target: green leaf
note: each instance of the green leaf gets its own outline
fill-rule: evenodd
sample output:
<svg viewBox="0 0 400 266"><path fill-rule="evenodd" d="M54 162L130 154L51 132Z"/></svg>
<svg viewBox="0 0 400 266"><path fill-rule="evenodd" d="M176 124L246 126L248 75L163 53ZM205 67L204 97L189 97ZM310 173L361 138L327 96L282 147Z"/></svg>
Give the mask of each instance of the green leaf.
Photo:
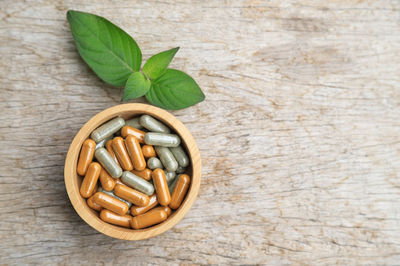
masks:
<svg viewBox="0 0 400 266"><path fill-rule="evenodd" d="M148 80L146 78L141 72L135 72L130 75L128 79L124 90L124 94L122 100L124 101L137 98L142 96L146 94L150 88L151 84L152 83Z"/></svg>
<svg viewBox="0 0 400 266"><path fill-rule="evenodd" d="M167 69L159 78L153 81L150 89L145 96L148 101L154 105L158 106L165 109L174 110L182 109L191 106L204 100L205 96L196 82L190 76L183 72L178 70L172 69Z"/></svg>
<svg viewBox="0 0 400 266"><path fill-rule="evenodd" d="M179 47L174 48L154 55L148 59L143 67L143 73L151 79L156 79L162 75L179 49Z"/></svg>
<svg viewBox="0 0 400 266"><path fill-rule="evenodd" d="M83 59L98 76L107 83L116 86L123 86L126 82L129 76L134 72L139 70L141 65L142 55L140 49L134 39L121 29L106 19L96 15L77 11L69 10L67 13L67 18L79 53Z"/></svg>

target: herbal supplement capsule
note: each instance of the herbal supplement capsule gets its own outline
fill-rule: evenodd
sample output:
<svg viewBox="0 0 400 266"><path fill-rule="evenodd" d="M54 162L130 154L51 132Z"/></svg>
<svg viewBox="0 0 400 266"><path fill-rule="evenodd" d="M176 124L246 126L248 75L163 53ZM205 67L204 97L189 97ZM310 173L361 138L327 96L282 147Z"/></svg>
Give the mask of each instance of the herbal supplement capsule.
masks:
<svg viewBox="0 0 400 266"><path fill-rule="evenodd" d="M97 143L106 138L112 135L120 129L125 125L125 120L119 117L117 117L104 124L98 128L94 130L91 134L91 138Z"/></svg>
<svg viewBox="0 0 400 266"><path fill-rule="evenodd" d="M124 215L128 212L129 208L127 204L103 192L97 192L93 197L93 201L97 204L104 208L114 212L120 215Z"/></svg>
<svg viewBox="0 0 400 266"><path fill-rule="evenodd" d="M130 221L132 217L129 215L119 215L108 210L104 209L100 212L100 219L104 221L105 222L116 225L128 228L130 227Z"/></svg>
<svg viewBox="0 0 400 266"><path fill-rule="evenodd" d="M100 164L96 162L92 162L89 166L89 167L80 187L80 192L81 196L85 198L89 198L93 193L98 180L100 174L101 168Z"/></svg>
<svg viewBox="0 0 400 266"><path fill-rule="evenodd" d="M156 146L155 149L162 163L168 171L172 172L177 170L178 166L178 163L170 150L166 147Z"/></svg>
<svg viewBox="0 0 400 266"><path fill-rule="evenodd" d="M141 207L137 206L132 206L130 210L131 215L136 216L145 213L149 210L153 208L158 205L157 197L156 194L154 194L150 197L149 202L146 206Z"/></svg>
<svg viewBox="0 0 400 266"><path fill-rule="evenodd" d="M93 200L93 196L89 198L88 197L87 202L88 206L93 209L97 211L101 211L102 209L102 207L94 202Z"/></svg>
<svg viewBox="0 0 400 266"><path fill-rule="evenodd" d="M125 185L123 185L117 184L114 189L114 191L115 195L128 201L136 205L141 207L146 206L149 202L149 197L145 194L131 188Z"/></svg>
<svg viewBox="0 0 400 266"><path fill-rule="evenodd" d="M114 152L123 170L127 171L131 171L133 168L133 166L128 153L125 146L124 139L120 137L117 137L113 139L112 146Z"/></svg>
<svg viewBox="0 0 400 266"><path fill-rule="evenodd" d="M176 174L176 172L168 172L168 171L165 173L166 177L167 183L169 183L175 178Z"/></svg>
<svg viewBox="0 0 400 266"><path fill-rule="evenodd" d="M169 128L157 120L152 117L148 115L142 115L140 118L140 125L149 130L149 131L163 133L169 133L171 132Z"/></svg>
<svg viewBox="0 0 400 266"><path fill-rule="evenodd" d="M143 126L141 126L139 121L140 119L140 117L138 117L128 120L126 120L125 123L126 126L131 126L129 127L135 128L140 130L143 129Z"/></svg>
<svg viewBox="0 0 400 266"><path fill-rule="evenodd" d="M160 223L164 221L168 218L167 213L163 210L159 209L157 210L151 210L148 212L131 218L130 224L133 229L140 229L144 228Z"/></svg>
<svg viewBox="0 0 400 266"><path fill-rule="evenodd" d="M142 152L145 158L149 158L157 156L156 155L156 153L152 145L143 145L142 148Z"/></svg>
<svg viewBox="0 0 400 266"><path fill-rule="evenodd" d="M111 137L113 136L110 136L106 138L96 144L96 148L94 149L102 148L100 147L105 147L107 141L113 138Z"/></svg>
<svg viewBox="0 0 400 266"><path fill-rule="evenodd" d="M95 151L95 157L113 178L118 178L122 175L122 171L121 167L117 164L105 148L100 148Z"/></svg>
<svg viewBox="0 0 400 266"><path fill-rule="evenodd" d="M144 157L142 151L141 147L136 137L132 136L133 135L128 135L125 140L125 143L132 162L133 166L134 169L140 171L144 170L146 167L146 162Z"/></svg>
<svg viewBox="0 0 400 266"><path fill-rule="evenodd" d="M140 130L135 128L133 128L129 126L124 126L121 130L121 135L124 139L125 138L129 135L131 135L137 138L139 142L143 144L144 142L144 137L146 133L146 132Z"/></svg>
<svg viewBox="0 0 400 266"><path fill-rule="evenodd" d="M136 175L140 177L141 177L147 181L151 180L152 171L150 169L146 168L145 169L141 171L133 170L131 172Z"/></svg>
<svg viewBox="0 0 400 266"><path fill-rule="evenodd" d="M189 175L183 174L181 175L180 175L177 182L172 194L171 201L169 205L170 209L178 209L181 204L186 194L189 187L190 181Z"/></svg>
<svg viewBox="0 0 400 266"><path fill-rule="evenodd" d="M169 217L172 212L172 210L167 206L160 206L153 209L156 210L160 209L165 211L168 217Z"/></svg>
<svg viewBox="0 0 400 266"><path fill-rule="evenodd" d="M181 174L185 173L186 169L186 168L179 166L178 167L176 171L176 173Z"/></svg>
<svg viewBox="0 0 400 266"><path fill-rule="evenodd" d="M103 189L107 191L111 191L113 190L116 183L116 180L110 176L106 170L102 169L100 173L100 182Z"/></svg>
<svg viewBox="0 0 400 266"><path fill-rule="evenodd" d="M155 193L154 192L154 188L152 184L140 177L139 177L128 171L124 171L122 175L121 180L122 182L130 187L140 191L150 196Z"/></svg>
<svg viewBox="0 0 400 266"><path fill-rule="evenodd" d="M119 165L119 163L117 157L116 157L112 147L112 144L113 140L111 139L107 141L105 147L106 145L106 149L113 158L118 165Z"/></svg>
<svg viewBox="0 0 400 266"><path fill-rule="evenodd" d="M181 141L178 135L174 134L170 134L151 132L149 132L145 134L144 138L144 142L149 145L161 146L166 147L178 147L181 142Z"/></svg>
<svg viewBox="0 0 400 266"><path fill-rule="evenodd" d="M162 206L166 206L170 203L171 199L170 193L168 189L168 185L166 180L164 171L161 169L157 169L153 171L152 175L154 186L155 187L158 201Z"/></svg>
<svg viewBox="0 0 400 266"><path fill-rule="evenodd" d="M186 153L181 145L177 146L179 147L171 147L170 149L176 160L178 162L179 166L183 167L187 167L189 164L189 159Z"/></svg>
<svg viewBox="0 0 400 266"><path fill-rule="evenodd" d="M180 175L179 175L176 177L171 181L170 182L168 186L171 196L173 192Z"/></svg>
<svg viewBox="0 0 400 266"><path fill-rule="evenodd" d="M95 150L96 144L93 140L89 139L88 139L83 142L79 158L77 167L77 171L78 175L85 176L87 170L89 166L93 159L93 157Z"/></svg>
<svg viewBox="0 0 400 266"><path fill-rule="evenodd" d="M100 187L99 187L97 191L100 192L102 192L123 202L127 204L129 208L132 206L132 203L121 198L117 196L111 191L107 191ZM118 180L120 179L116 179L116 183L119 184L126 185L124 184L123 183Z"/></svg>
<svg viewBox="0 0 400 266"><path fill-rule="evenodd" d="M152 171L153 170L157 168L161 168L160 169L164 168L161 162L158 158L154 157L153 157L149 159L148 159L147 163L148 169L149 167Z"/></svg>

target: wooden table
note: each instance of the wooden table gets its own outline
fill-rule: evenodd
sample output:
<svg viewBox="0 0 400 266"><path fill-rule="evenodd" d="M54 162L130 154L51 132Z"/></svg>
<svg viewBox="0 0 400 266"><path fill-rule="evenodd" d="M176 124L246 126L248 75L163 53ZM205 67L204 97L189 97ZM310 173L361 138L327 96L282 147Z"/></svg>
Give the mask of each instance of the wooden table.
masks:
<svg viewBox="0 0 400 266"><path fill-rule="evenodd" d="M31 1L3 0L0 4L0 75L1 79L0 102L0 264L131 264L135 263L256 264L372 264L399 264L400 258L400 2L396 1L174 1ZM176 227L156 238L138 242L119 241L100 234L82 221L70 205L64 186L63 169L66 152L73 137L86 121L101 110L120 103L122 89L110 87L97 78L79 57L66 18L68 8L92 12L106 17L133 35L142 49L145 59L157 52L177 46L181 48L171 66L190 73L204 90L207 99L196 106L173 112L189 129L196 139L202 155L203 177L199 196L190 212Z"/></svg>

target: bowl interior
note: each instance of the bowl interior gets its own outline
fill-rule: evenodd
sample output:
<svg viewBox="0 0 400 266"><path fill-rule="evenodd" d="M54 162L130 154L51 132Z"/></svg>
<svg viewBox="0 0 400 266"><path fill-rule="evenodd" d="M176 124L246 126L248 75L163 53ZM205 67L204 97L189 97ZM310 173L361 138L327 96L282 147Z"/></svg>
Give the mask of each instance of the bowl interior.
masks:
<svg viewBox="0 0 400 266"><path fill-rule="evenodd" d="M201 176L201 168L200 155L196 144L192 136L185 126L176 118L171 114L163 110L150 105L140 104L123 104L105 110L92 117L79 131L71 144L67 155L64 172L66 188L72 204L79 215L91 226L100 232L112 237L128 240L136 240L148 238L163 233L179 222L188 211L192 205L197 195L199 189ZM148 228L137 230L129 229L116 226L103 222L99 217L97 212L88 207L86 200L80 195L79 190L83 177L78 176L76 172L77 161L82 144L89 136L92 131L104 123L113 118L118 116L127 119L132 118L143 114L147 114L152 116L168 126L181 137L181 144L185 149L191 162L187 172L191 178L190 186L186 196L180 207L164 222Z"/></svg>

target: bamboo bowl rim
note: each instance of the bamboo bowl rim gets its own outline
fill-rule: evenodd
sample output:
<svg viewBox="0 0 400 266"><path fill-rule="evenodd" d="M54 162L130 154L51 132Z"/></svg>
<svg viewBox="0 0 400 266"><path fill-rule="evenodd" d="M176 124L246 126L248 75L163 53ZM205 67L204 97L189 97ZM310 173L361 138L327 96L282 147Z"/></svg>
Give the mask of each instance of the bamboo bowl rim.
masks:
<svg viewBox="0 0 400 266"><path fill-rule="evenodd" d="M193 204L197 196L199 190L201 178L201 162L200 153L193 137L187 128L172 114L164 110L147 104L132 103L130 104L121 104L102 111L91 118L78 132L71 143L66 157L64 171L64 179L67 192L70 200L75 210L82 219L93 228L106 235L114 238L126 240L138 240L145 239L156 236L168 230L177 224L187 213ZM177 133L181 139L181 144L185 147L191 162L191 166L189 172L191 179L190 187L182 204L167 220L159 224L145 229L135 230L112 225L102 221L99 217L96 211L89 208L84 198L79 194L79 189L82 178L77 175L76 168L78 158L82 144L89 136L92 131L107 121L115 117L119 116L125 119L131 118L141 114L146 114L150 115L164 123Z"/></svg>

